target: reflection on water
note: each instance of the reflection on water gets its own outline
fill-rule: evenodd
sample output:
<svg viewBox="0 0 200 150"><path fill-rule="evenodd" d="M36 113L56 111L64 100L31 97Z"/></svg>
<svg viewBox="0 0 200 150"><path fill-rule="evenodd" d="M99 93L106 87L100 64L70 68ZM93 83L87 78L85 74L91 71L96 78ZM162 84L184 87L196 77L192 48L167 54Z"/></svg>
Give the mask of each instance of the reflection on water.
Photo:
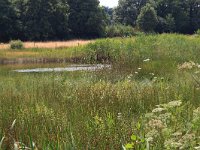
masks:
<svg viewBox="0 0 200 150"><path fill-rule="evenodd" d="M94 65L71 65L67 67L51 68L40 68L30 69L26 69L14 70L15 72L24 73L32 73L37 72L35 73L44 72L60 72L67 71L71 72L76 71L92 71L99 70L107 68L110 69L111 67L111 65L96 64Z"/></svg>

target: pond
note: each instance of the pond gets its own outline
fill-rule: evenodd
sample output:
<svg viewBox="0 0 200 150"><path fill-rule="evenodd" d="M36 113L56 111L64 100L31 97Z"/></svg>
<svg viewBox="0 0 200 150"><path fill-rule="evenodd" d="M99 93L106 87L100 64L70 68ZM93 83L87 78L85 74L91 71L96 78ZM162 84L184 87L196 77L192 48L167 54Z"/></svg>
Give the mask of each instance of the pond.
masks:
<svg viewBox="0 0 200 150"><path fill-rule="evenodd" d="M111 65L105 64L82 64L80 65L70 65L66 67L56 67L40 68L26 69L22 69L14 70L15 72L22 73L32 73L53 72L62 72L66 71L70 72L77 71L93 71L105 69L111 69Z"/></svg>

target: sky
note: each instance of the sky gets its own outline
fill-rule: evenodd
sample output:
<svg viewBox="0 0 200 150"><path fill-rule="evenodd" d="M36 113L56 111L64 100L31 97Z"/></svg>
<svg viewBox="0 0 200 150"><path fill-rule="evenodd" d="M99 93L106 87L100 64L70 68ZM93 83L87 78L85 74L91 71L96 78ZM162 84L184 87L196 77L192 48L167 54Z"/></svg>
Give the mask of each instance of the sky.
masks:
<svg viewBox="0 0 200 150"><path fill-rule="evenodd" d="M112 8L118 5L118 0L100 0L100 5L106 6Z"/></svg>

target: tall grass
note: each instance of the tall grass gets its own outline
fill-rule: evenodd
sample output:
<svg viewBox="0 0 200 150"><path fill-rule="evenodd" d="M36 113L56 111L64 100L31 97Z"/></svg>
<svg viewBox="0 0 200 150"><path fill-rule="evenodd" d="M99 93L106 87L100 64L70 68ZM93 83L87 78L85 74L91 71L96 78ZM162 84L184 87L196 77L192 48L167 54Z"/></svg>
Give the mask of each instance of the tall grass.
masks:
<svg viewBox="0 0 200 150"><path fill-rule="evenodd" d="M103 39L82 47L78 50L83 53L79 56L88 63L97 62L112 63L113 68L94 72L85 72L45 73L21 74L11 71L17 68L13 66L1 66L0 69L0 128L0 138L5 137L1 145L3 149L12 149L15 142L21 142L31 149L33 141L38 149L50 150L60 149L122 149L122 145L127 148L133 147L133 143L138 143L133 149L148 148L147 143L151 149L177 149L173 147L167 147L167 139L173 139L169 136L165 136L160 131L158 137L153 139L153 142L148 141L148 133L152 130L148 125L150 120L144 117L146 113L150 112L159 104L167 104L171 101L176 101L181 100L182 104L180 110L176 112L176 108L167 110L167 113L172 113L171 124L169 122L167 126L171 131L166 130L166 135L181 131L183 136L190 133L188 125L192 123L194 118L193 111L199 107L200 96L199 87L200 74L199 73L199 61L198 57L200 47L199 43L200 39L196 37L170 34L162 35L151 35L132 38ZM195 133L195 138L200 137L199 126L196 126L195 130L191 129L191 134ZM193 144L189 143L189 149L199 146L198 140ZM16 118L16 122L12 130L9 129ZM139 142L135 141L136 138Z"/></svg>
<svg viewBox="0 0 200 150"><path fill-rule="evenodd" d="M99 40L84 47L84 48L90 55L91 59L95 59L96 60L98 59L98 55L103 55L102 58L106 58L116 63L119 62L124 63L128 63L132 62L134 63L138 61L142 61L147 58L151 58L153 60L163 60L167 59L167 61L172 60L178 62L193 60L197 60L198 62L198 57L200 45L199 44L200 38L189 36L180 35L172 34L164 34L160 35L144 35L138 36L134 38L127 38L109 39Z"/></svg>

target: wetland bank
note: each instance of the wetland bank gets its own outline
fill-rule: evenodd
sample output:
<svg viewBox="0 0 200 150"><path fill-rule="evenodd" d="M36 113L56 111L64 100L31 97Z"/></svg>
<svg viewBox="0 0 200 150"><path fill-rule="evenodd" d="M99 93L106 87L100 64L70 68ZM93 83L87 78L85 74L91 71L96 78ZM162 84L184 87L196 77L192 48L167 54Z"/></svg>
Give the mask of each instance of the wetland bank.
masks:
<svg viewBox="0 0 200 150"><path fill-rule="evenodd" d="M68 149L97 149L101 150L106 149L112 150L121 149L153 149L157 150L164 149L198 149L199 145L200 129L200 70L199 66L200 62L199 58L200 54L200 38L197 36L190 36L174 34L164 34L160 35L144 35L128 38L101 39L89 44L71 48L43 49L0 50L0 58L9 60L21 58L28 58L32 59L37 58L42 59L43 57L57 59L64 59L68 60L76 58L76 65L85 64L108 64L113 67L104 68L93 71L78 70L73 72L44 72L20 73L12 70L43 68L62 68L72 64L71 62L43 64L39 63L35 64L5 64L0 66L0 139L2 138L0 145L3 149L8 149L18 142L22 143L31 149L57 150ZM30 52L23 55L10 56L5 54L12 51L17 52Z"/></svg>

